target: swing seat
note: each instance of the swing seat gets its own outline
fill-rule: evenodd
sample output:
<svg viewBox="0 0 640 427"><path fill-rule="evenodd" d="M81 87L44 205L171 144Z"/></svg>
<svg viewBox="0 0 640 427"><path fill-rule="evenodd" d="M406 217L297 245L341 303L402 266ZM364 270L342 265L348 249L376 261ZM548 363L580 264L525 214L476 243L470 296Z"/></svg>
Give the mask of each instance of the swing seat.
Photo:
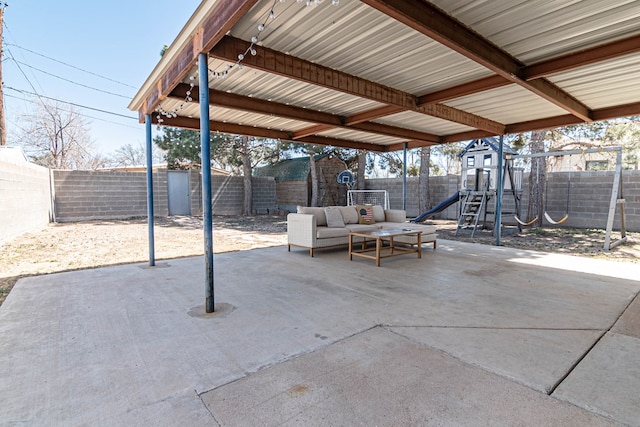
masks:
<svg viewBox="0 0 640 427"><path fill-rule="evenodd" d="M557 221L553 220L548 214L545 210L544 215L545 219L550 223L556 225L561 224L567 220L569 216L568 214L565 214L565 216L559 220Z"/></svg>
<svg viewBox="0 0 640 427"><path fill-rule="evenodd" d="M538 217L537 216L530 220L531 221L526 222L520 219L519 219L517 215L514 215L514 220L515 218L516 222L523 226L529 226L536 222L538 219Z"/></svg>

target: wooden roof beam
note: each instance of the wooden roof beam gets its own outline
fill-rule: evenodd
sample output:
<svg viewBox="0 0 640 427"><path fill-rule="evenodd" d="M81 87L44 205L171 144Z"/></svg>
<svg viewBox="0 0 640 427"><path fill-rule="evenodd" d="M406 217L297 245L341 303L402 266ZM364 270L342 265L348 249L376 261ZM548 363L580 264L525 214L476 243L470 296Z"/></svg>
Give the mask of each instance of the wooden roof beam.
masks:
<svg viewBox="0 0 640 427"><path fill-rule="evenodd" d="M211 132L218 132L235 135L242 135L255 137L276 139L293 141L292 134L288 132L274 129L269 129L214 121L210 121L210 126ZM309 136L294 141L319 145L325 145L348 148L379 152L387 150L386 146L342 139L313 136ZM180 116L175 118L165 119L162 125L195 130L200 130L200 120L197 118L191 118ZM156 115L152 115L152 124L158 124Z"/></svg>
<svg viewBox="0 0 640 427"><path fill-rule="evenodd" d="M418 97L418 105L431 104L437 103L488 90L512 84L513 82L499 75L493 75L488 77L469 82L442 90L426 94Z"/></svg>
<svg viewBox="0 0 640 427"><path fill-rule="evenodd" d="M218 0L201 27L196 30L188 42L174 58L151 91L146 95L140 115L142 118L146 114L151 114L160 103L187 75L197 64L199 54L209 51L259 0Z"/></svg>
<svg viewBox="0 0 640 427"><path fill-rule="evenodd" d="M535 63L525 67L522 72L523 76L526 80L531 80L540 78L557 73L616 58L626 55L640 52L640 35L636 35L631 37L594 47L556 57L548 60Z"/></svg>
<svg viewBox="0 0 640 427"><path fill-rule="evenodd" d="M570 114L510 124L507 125L505 134L513 134L545 129L552 129L560 127L578 124L584 122ZM594 120L598 121L618 118L628 116L640 115L640 102L598 109L593 111ZM454 142L499 135L477 130L475 131L452 134L441 137L443 143Z"/></svg>
<svg viewBox="0 0 640 427"><path fill-rule="evenodd" d="M504 128L503 124L484 118L441 104L434 106L418 106L414 95L345 73L335 70L280 52L263 47L259 47L257 56L246 56L243 60L243 66L255 68L267 72L290 78L389 105L400 107L406 110L413 111L472 127L479 127L488 131L501 132ZM211 57L233 62L237 61L237 52L246 50L247 42L226 35L210 52Z"/></svg>
<svg viewBox="0 0 640 427"><path fill-rule="evenodd" d="M331 114L260 99L253 97L247 97L216 90L210 88L209 93L210 104L218 106L269 115L273 115L287 118L336 127L405 139L413 139L426 142L439 141L439 136L406 128L397 127L373 122L365 122L355 123L349 126L345 125L342 117ZM180 84L170 95L178 99L184 99L187 91L191 90L191 98L199 99L199 88L184 84ZM301 134L297 137L302 137L309 135L308 131L306 135Z"/></svg>
<svg viewBox="0 0 640 427"><path fill-rule="evenodd" d="M538 79L530 81L525 80L522 74L523 64L516 59L464 25L434 6L424 1L418 0L361 0L361 1L404 24L493 71L502 77L527 89L585 121L592 121L590 109L573 97L551 83L543 79Z"/></svg>
<svg viewBox="0 0 640 427"><path fill-rule="evenodd" d="M640 34L628 38L560 56L547 60L531 64L522 68L522 77L527 80L541 78L561 72L635 53L640 52ZM514 83L504 77L496 74L491 76L423 95L418 97L418 105L437 103L508 85Z"/></svg>

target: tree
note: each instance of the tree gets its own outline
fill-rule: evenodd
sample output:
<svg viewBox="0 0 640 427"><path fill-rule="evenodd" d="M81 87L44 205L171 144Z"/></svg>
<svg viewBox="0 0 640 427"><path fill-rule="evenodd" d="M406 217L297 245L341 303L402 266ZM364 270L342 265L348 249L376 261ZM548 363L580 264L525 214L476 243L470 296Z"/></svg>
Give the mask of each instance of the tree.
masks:
<svg viewBox="0 0 640 427"><path fill-rule="evenodd" d="M419 203L419 211L423 212L430 208L429 178L430 176L430 167L431 147L425 146L420 149L420 159L418 191Z"/></svg>
<svg viewBox="0 0 640 427"><path fill-rule="evenodd" d="M67 106L55 101L40 100L40 105L36 112L22 116L22 120L27 124L21 128L25 131L17 137L18 142L23 148L28 156L36 163L46 167L57 169L94 169L105 165L107 160L93 153L93 144L89 137L87 124L81 115L71 106Z"/></svg>
<svg viewBox="0 0 640 427"><path fill-rule="evenodd" d="M145 145L139 143L135 146L129 143L118 148L109 161L110 165L116 167L136 166L145 165L147 154ZM152 163L162 163L165 159L165 153L156 145L152 145Z"/></svg>
<svg viewBox="0 0 640 427"><path fill-rule="evenodd" d="M460 162L459 155L466 148L466 143L462 142L444 144L431 147L430 153L435 157L434 165L434 169L438 168L438 171L442 171L445 175L456 174L460 174Z"/></svg>
<svg viewBox="0 0 640 427"><path fill-rule="evenodd" d="M357 156L357 161L356 180L357 178L356 187L359 190L365 190L366 188L365 181L365 177L367 165L367 150L359 150Z"/></svg>
<svg viewBox="0 0 640 427"><path fill-rule="evenodd" d="M531 162L531 171L529 175L529 201L526 221L537 218L533 225L535 227L541 227L544 209L543 203L546 178L546 157L532 157ZM545 139L548 132L545 130L531 132L531 139L529 144L531 154L545 153Z"/></svg>
<svg viewBox="0 0 640 427"><path fill-rule="evenodd" d="M200 167L201 163L200 156L201 145L200 140L200 132L192 130L167 127L163 129L162 134L155 137L153 141L159 148L165 151L165 158L169 169L188 169L194 167ZM213 143L212 145L211 156L213 161L214 157Z"/></svg>

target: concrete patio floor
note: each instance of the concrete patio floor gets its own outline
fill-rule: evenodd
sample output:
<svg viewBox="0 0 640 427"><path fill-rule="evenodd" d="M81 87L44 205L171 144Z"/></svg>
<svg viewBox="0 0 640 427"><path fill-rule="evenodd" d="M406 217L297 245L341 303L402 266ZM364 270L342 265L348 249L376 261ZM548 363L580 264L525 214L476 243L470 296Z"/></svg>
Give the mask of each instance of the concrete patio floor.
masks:
<svg viewBox="0 0 640 427"><path fill-rule="evenodd" d="M344 249L318 251L313 259L307 251L277 247L215 255L216 314L204 314L204 270L202 257L169 260L152 269L143 265L124 265L20 279L0 311L0 426L133 426L231 426L372 425L559 426L640 425L640 299L640 266L441 240L436 251L425 245L422 260L410 255L384 260L379 268L371 260L349 259Z"/></svg>

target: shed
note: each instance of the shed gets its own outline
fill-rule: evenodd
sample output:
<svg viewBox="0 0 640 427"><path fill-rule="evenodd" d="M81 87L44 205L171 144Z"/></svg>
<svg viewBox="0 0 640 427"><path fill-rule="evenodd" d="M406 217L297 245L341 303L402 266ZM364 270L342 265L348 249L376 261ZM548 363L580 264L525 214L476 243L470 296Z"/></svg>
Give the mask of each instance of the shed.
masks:
<svg viewBox="0 0 640 427"><path fill-rule="evenodd" d="M278 209L295 212L298 205L309 206L311 199L311 178L309 156L287 159L274 164L254 169L254 176L265 176L274 177L276 184L276 196ZM322 206L345 205L346 201L345 197L346 189L344 185L338 184L337 175L347 168L345 162L333 154L315 155L316 166L320 189Z"/></svg>

